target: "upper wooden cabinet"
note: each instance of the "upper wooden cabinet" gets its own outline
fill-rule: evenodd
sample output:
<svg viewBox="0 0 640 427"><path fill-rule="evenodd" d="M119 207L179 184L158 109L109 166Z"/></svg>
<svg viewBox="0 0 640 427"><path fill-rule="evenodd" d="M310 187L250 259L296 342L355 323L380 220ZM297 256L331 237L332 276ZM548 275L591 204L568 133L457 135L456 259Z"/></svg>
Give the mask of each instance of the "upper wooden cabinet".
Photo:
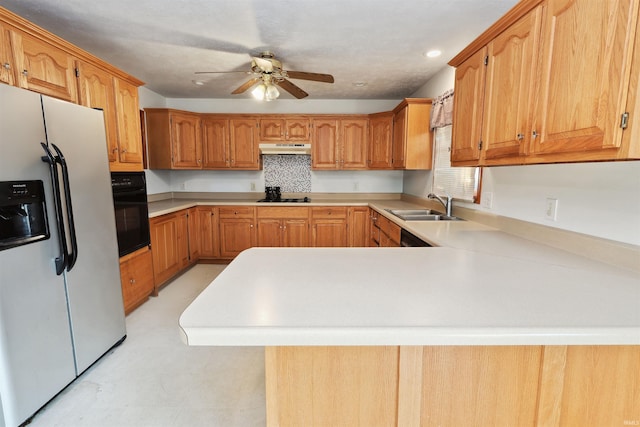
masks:
<svg viewBox="0 0 640 427"><path fill-rule="evenodd" d="M204 114L168 109L145 109L147 118L147 128L150 169L228 169L259 170L261 166L256 118L230 115Z"/></svg>
<svg viewBox="0 0 640 427"><path fill-rule="evenodd" d="M111 171L139 171L143 169L142 161L143 157L139 121L135 119L139 112L137 92L137 87L115 77L102 69L95 66L78 60L76 65L78 78L78 99L80 104L87 107L103 109L110 167Z"/></svg>
<svg viewBox="0 0 640 427"><path fill-rule="evenodd" d="M77 94L75 70L75 58L65 51L29 34L17 30L10 32L11 42L17 70L17 80L18 86L54 97L73 102L77 102Z"/></svg>
<svg viewBox="0 0 640 427"><path fill-rule="evenodd" d="M420 98L407 98L393 110L393 137L392 160L393 167L397 169L432 169L432 134L429 128L429 122L432 100Z"/></svg>
<svg viewBox="0 0 640 427"><path fill-rule="evenodd" d="M262 164L259 149L258 126L256 118L232 118L229 122L229 129L230 133L229 140L230 164L232 169L259 170Z"/></svg>
<svg viewBox="0 0 640 427"><path fill-rule="evenodd" d="M200 118L198 114L168 109L145 109L149 152L149 169L198 169L202 167L202 148Z"/></svg>
<svg viewBox="0 0 640 427"><path fill-rule="evenodd" d="M368 155L368 169L390 169L393 167L392 160L393 124L393 113L387 112L370 115L369 123L370 133Z"/></svg>
<svg viewBox="0 0 640 427"><path fill-rule="evenodd" d="M306 117L286 116L288 117L273 117L261 118L259 121L260 141L264 141L275 142L279 141L288 142L308 142L310 139L310 119Z"/></svg>
<svg viewBox="0 0 640 427"><path fill-rule="evenodd" d="M348 116L346 117L325 117L312 119L312 168L320 170L355 169L367 169L367 164L368 116Z"/></svg>
<svg viewBox="0 0 640 427"><path fill-rule="evenodd" d="M144 83L5 9L0 6L0 82L17 86L40 93L93 108L101 108L104 113L106 135L110 169L114 171L141 171L143 167L143 150L141 138L140 119L138 100L138 86Z"/></svg>
<svg viewBox="0 0 640 427"><path fill-rule="evenodd" d="M0 82L12 85L16 85L16 65L11 44L10 31L0 21Z"/></svg>
<svg viewBox="0 0 640 427"><path fill-rule="evenodd" d="M529 0L521 2L449 63L456 68L452 165L490 165L590 161L640 158L640 148L625 136L628 119L639 117L635 108L637 89L631 69L637 61L637 33L639 5L637 0L618 0L595 2L588 0Z"/></svg>

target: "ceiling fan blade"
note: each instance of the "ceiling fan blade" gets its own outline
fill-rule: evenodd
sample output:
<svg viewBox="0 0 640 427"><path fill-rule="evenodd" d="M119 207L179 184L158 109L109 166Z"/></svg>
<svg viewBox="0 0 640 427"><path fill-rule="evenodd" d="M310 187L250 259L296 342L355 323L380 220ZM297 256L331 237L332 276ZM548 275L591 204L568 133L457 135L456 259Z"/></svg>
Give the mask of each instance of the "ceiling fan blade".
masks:
<svg viewBox="0 0 640 427"><path fill-rule="evenodd" d="M252 72L250 71L245 71L237 70L235 71L201 71L193 73L195 74L214 74L233 73L237 73L252 74Z"/></svg>
<svg viewBox="0 0 640 427"><path fill-rule="evenodd" d="M278 82L278 85L291 94L295 97L299 99L303 98L308 96L308 93L307 93L296 85L285 79L282 79L284 80Z"/></svg>
<svg viewBox="0 0 640 427"><path fill-rule="evenodd" d="M287 71L286 72L289 78L298 79L329 83L334 83L334 79L333 75L316 73L293 71Z"/></svg>
<svg viewBox="0 0 640 427"><path fill-rule="evenodd" d="M260 77L256 77L249 80L233 91L232 94L239 94L243 93L261 79Z"/></svg>

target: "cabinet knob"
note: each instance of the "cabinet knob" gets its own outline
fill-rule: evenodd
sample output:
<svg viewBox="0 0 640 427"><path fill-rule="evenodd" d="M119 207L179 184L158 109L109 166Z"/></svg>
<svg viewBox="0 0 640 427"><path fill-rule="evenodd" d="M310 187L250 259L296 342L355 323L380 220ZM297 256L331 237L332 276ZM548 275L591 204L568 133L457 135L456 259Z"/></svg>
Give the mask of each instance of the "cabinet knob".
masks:
<svg viewBox="0 0 640 427"><path fill-rule="evenodd" d="M4 63L3 65L5 69L10 69L11 67L9 63Z"/></svg>
<svg viewBox="0 0 640 427"><path fill-rule="evenodd" d="M116 153L118 150L118 148L116 147L114 148L113 148L112 152Z"/></svg>
<svg viewBox="0 0 640 427"><path fill-rule="evenodd" d="M122 149L122 151L120 151L124 154L128 152L127 151L126 149Z"/></svg>
<svg viewBox="0 0 640 427"><path fill-rule="evenodd" d="M521 141L524 139L524 134L520 133L517 134L517 138L520 142Z"/></svg>
<svg viewBox="0 0 640 427"><path fill-rule="evenodd" d="M130 284L135 284L136 280L135 282L135 279L130 279Z"/></svg>
<svg viewBox="0 0 640 427"><path fill-rule="evenodd" d="M28 76L28 72L27 70L23 70L22 73L24 76Z"/></svg>
<svg viewBox="0 0 640 427"><path fill-rule="evenodd" d="M532 137L533 139L537 138L538 134L539 135L535 129L532 133Z"/></svg>

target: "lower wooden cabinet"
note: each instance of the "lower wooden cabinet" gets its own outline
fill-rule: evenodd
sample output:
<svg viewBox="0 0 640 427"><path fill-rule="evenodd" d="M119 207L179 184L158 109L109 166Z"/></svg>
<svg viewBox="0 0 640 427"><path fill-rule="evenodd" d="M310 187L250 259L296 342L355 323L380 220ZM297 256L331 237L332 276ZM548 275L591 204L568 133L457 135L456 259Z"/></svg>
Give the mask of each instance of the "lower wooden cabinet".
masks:
<svg viewBox="0 0 640 427"><path fill-rule="evenodd" d="M328 207L312 207L311 210L311 246L318 247L348 247L347 207L343 206L330 206Z"/></svg>
<svg viewBox="0 0 640 427"><path fill-rule="evenodd" d="M354 206L348 208L348 220L349 242L349 247L364 247L368 246L369 234L369 207L365 206Z"/></svg>
<svg viewBox="0 0 640 427"><path fill-rule="evenodd" d="M255 208L252 206L224 206L219 208L220 256L223 258L233 258L246 249L256 246L255 215Z"/></svg>
<svg viewBox="0 0 640 427"><path fill-rule="evenodd" d="M120 258L120 265L121 282L125 314L129 314L134 309L143 303L155 291L153 274L152 255L150 249L146 247Z"/></svg>
<svg viewBox="0 0 640 427"><path fill-rule="evenodd" d="M304 247L309 246L309 208L305 207L257 207L257 245L261 247Z"/></svg>
<svg viewBox="0 0 640 427"><path fill-rule="evenodd" d="M207 259L220 258L219 218L218 208L211 206L199 206L196 213L199 218L199 230L197 234L199 235L199 241L200 257Z"/></svg>
<svg viewBox="0 0 640 427"><path fill-rule="evenodd" d="M401 227L394 223L390 220L383 216L379 216L377 220L377 226L379 229L379 247L400 247L400 241Z"/></svg>

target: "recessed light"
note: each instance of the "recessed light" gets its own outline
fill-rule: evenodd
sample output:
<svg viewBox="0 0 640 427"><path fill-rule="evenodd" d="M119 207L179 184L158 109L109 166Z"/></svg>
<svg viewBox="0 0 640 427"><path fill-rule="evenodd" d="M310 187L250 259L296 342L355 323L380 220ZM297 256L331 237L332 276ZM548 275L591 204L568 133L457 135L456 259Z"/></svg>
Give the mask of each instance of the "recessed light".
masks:
<svg viewBox="0 0 640 427"><path fill-rule="evenodd" d="M192 80L192 83L195 85L199 86L203 86L205 83L203 81L197 80Z"/></svg>
<svg viewBox="0 0 640 427"><path fill-rule="evenodd" d="M440 56L442 52L439 50L431 50L424 53L424 57L425 56L429 58L434 58Z"/></svg>
<svg viewBox="0 0 640 427"><path fill-rule="evenodd" d="M358 87L362 87L367 86L367 82L359 81L355 82L352 82L353 86Z"/></svg>

